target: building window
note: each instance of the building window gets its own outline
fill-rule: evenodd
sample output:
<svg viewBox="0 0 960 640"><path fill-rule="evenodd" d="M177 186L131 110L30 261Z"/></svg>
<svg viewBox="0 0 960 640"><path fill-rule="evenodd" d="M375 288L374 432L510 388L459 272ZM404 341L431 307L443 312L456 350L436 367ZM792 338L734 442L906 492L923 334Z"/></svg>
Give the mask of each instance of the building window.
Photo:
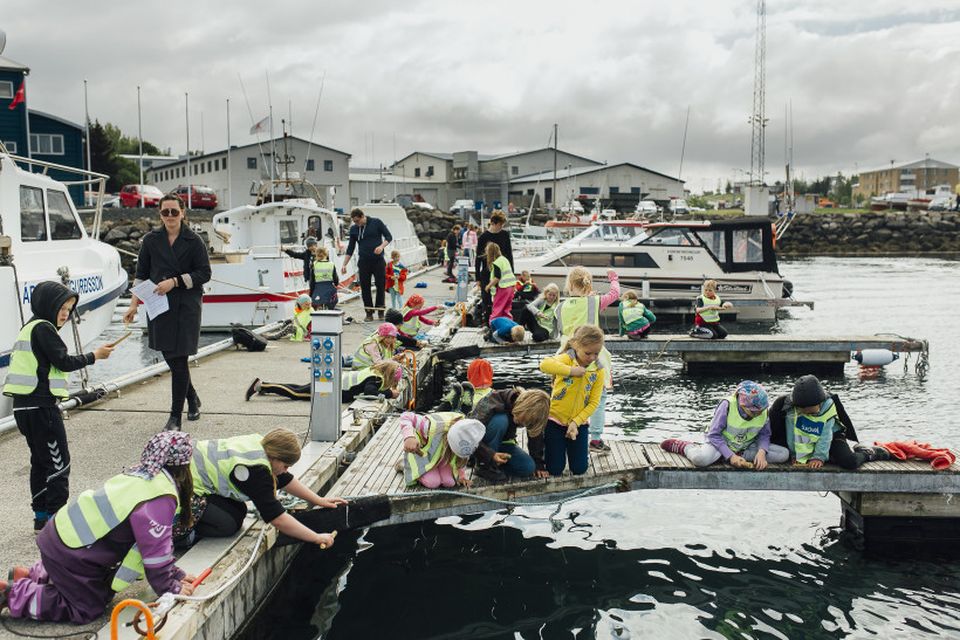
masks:
<svg viewBox="0 0 960 640"><path fill-rule="evenodd" d="M332 172L334 169L334 164L332 160L324 160L324 171Z"/></svg>
<svg viewBox="0 0 960 640"><path fill-rule="evenodd" d="M314 171L315 169L315 160L313 159L308 159L306 163L306 171Z"/></svg>
<svg viewBox="0 0 960 640"><path fill-rule="evenodd" d="M220 159L218 158L213 161L214 170L219 172L220 168Z"/></svg>
<svg viewBox="0 0 960 640"><path fill-rule="evenodd" d="M519 173L519 167L517 166L511 166L511 175L516 177Z"/></svg>
<svg viewBox="0 0 960 640"><path fill-rule="evenodd" d="M544 201L547 203L553 203L553 193L551 187L546 187L544 190Z"/></svg>
<svg viewBox="0 0 960 640"><path fill-rule="evenodd" d="M81 239L82 233L65 194L59 191L47 190L48 211L51 230L51 240L58 240Z"/></svg>
<svg viewBox="0 0 960 640"><path fill-rule="evenodd" d="M631 194L637 195L641 194L641 188L639 187L631 187Z"/></svg>
<svg viewBox="0 0 960 640"><path fill-rule="evenodd" d="M17 154L17 143L13 141L6 141L2 143L6 148L9 153L13 154Z"/></svg>
<svg viewBox="0 0 960 640"><path fill-rule="evenodd" d="M207 164L207 172L211 172L212 174L213 169L213 165L212 161L208 161Z"/></svg>
<svg viewBox="0 0 960 640"><path fill-rule="evenodd" d="M580 194L585 195L599 195L599 187L580 187Z"/></svg>
<svg viewBox="0 0 960 640"><path fill-rule="evenodd" d="M433 166L429 166L427 167L426 176L430 177L434 175L434 168Z"/></svg>
<svg viewBox="0 0 960 640"><path fill-rule="evenodd" d="M414 171L414 177L421 177L421 170L418 166Z"/></svg>
<svg viewBox="0 0 960 640"><path fill-rule="evenodd" d="M21 186L20 193L21 242L43 241L47 239L46 224L44 213L42 190L38 188Z"/></svg>
<svg viewBox="0 0 960 640"><path fill-rule="evenodd" d="M9 81L0 81L0 99L12 99L14 96L13 82Z"/></svg>
<svg viewBox="0 0 960 640"><path fill-rule="evenodd" d="M222 160L222 167L225 171L227 168L227 157L223 157Z"/></svg>
<svg viewBox="0 0 960 640"><path fill-rule="evenodd" d="M199 164L200 172L201 174L206 173L206 169L204 163L202 162L200 163Z"/></svg>
<svg viewBox="0 0 960 640"><path fill-rule="evenodd" d="M257 158L255 157L248 157L247 160L247 168L250 169L257 169Z"/></svg>
<svg viewBox="0 0 960 640"><path fill-rule="evenodd" d="M609 187L609 193L611 196L615 194L619 194L619 187L616 187L613 186Z"/></svg>
<svg viewBox="0 0 960 640"><path fill-rule="evenodd" d="M45 155L64 155L64 147L63 135L57 134L31 134L30 139L30 149L31 153Z"/></svg>
<svg viewBox="0 0 960 640"><path fill-rule="evenodd" d="M535 190L533 189L528 189L527 191L527 195L529 196L533 196L535 194Z"/></svg>

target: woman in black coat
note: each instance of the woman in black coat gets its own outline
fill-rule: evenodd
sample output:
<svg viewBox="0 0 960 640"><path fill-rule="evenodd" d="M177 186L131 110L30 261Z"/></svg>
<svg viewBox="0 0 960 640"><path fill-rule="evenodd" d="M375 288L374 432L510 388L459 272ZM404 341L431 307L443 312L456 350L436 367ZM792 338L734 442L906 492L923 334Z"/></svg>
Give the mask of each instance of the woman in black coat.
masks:
<svg viewBox="0 0 960 640"><path fill-rule="evenodd" d="M168 296L169 310L148 321L149 347L161 352L170 369L172 378L172 397L170 415L164 430L180 430L184 401L188 403L188 420L199 420L200 400L190 380L188 357L197 353L200 329L203 286L212 277L208 253L203 240L185 224L183 201L178 196L171 194L163 197L159 204L162 227L145 235L140 249L135 279L135 285L148 279L156 284L155 293ZM130 307L124 318L125 323L134 322L140 301L136 296L132 296Z"/></svg>

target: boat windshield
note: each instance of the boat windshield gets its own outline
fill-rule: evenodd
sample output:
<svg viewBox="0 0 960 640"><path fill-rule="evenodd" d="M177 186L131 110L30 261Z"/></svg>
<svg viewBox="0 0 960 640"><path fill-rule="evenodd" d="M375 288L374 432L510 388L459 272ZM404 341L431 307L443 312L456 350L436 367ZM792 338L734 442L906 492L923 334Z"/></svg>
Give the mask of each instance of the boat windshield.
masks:
<svg viewBox="0 0 960 640"><path fill-rule="evenodd" d="M600 224L592 227L589 231L580 238L581 242L599 242L608 243L610 242L621 243L629 241L644 233L642 225L614 225Z"/></svg>
<svg viewBox="0 0 960 640"><path fill-rule="evenodd" d="M699 244L691 235L690 230L677 227L666 227L657 230L649 237L643 240L640 244L647 245L686 246L695 246Z"/></svg>

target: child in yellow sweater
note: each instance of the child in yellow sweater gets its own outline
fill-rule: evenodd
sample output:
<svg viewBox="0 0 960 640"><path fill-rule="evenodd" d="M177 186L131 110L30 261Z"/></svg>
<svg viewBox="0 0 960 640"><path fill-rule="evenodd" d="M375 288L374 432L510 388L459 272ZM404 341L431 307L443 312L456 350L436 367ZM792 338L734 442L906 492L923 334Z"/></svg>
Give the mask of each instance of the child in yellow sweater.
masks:
<svg viewBox="0 0 960 640"><path fill-rule="evenodd" d="M589 440L588 421L599 405L607 371L598 357L604 345L604 334L597 325L583 325L576 329L567 344L568 348L563 354L543 359L540 364L540 370L554 377L552 388L549 419L544 432L546 470L553 476L561 476L568 461L572 474L579 475L586 473L589 461Z"/></svg>

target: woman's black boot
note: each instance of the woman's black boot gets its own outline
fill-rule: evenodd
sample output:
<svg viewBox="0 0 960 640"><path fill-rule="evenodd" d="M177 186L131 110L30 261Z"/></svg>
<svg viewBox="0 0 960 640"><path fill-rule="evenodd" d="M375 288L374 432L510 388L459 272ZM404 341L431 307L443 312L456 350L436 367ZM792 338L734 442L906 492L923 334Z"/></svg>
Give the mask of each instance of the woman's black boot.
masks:
<svg viewBox="0 0 960 640"><path fill-rule="evenodd" d="M188 407L187 416L187 420L192 421L200 420L200 409L202 404L195 390L192 394L188 395L187 400Z"/></svg>
<svg viewBox="0 0 960 640"><path fill-rule="evenodd" d="M181 431L181 417L178 415L170 415L166 424L163 429L165 431Z"/></svg>

